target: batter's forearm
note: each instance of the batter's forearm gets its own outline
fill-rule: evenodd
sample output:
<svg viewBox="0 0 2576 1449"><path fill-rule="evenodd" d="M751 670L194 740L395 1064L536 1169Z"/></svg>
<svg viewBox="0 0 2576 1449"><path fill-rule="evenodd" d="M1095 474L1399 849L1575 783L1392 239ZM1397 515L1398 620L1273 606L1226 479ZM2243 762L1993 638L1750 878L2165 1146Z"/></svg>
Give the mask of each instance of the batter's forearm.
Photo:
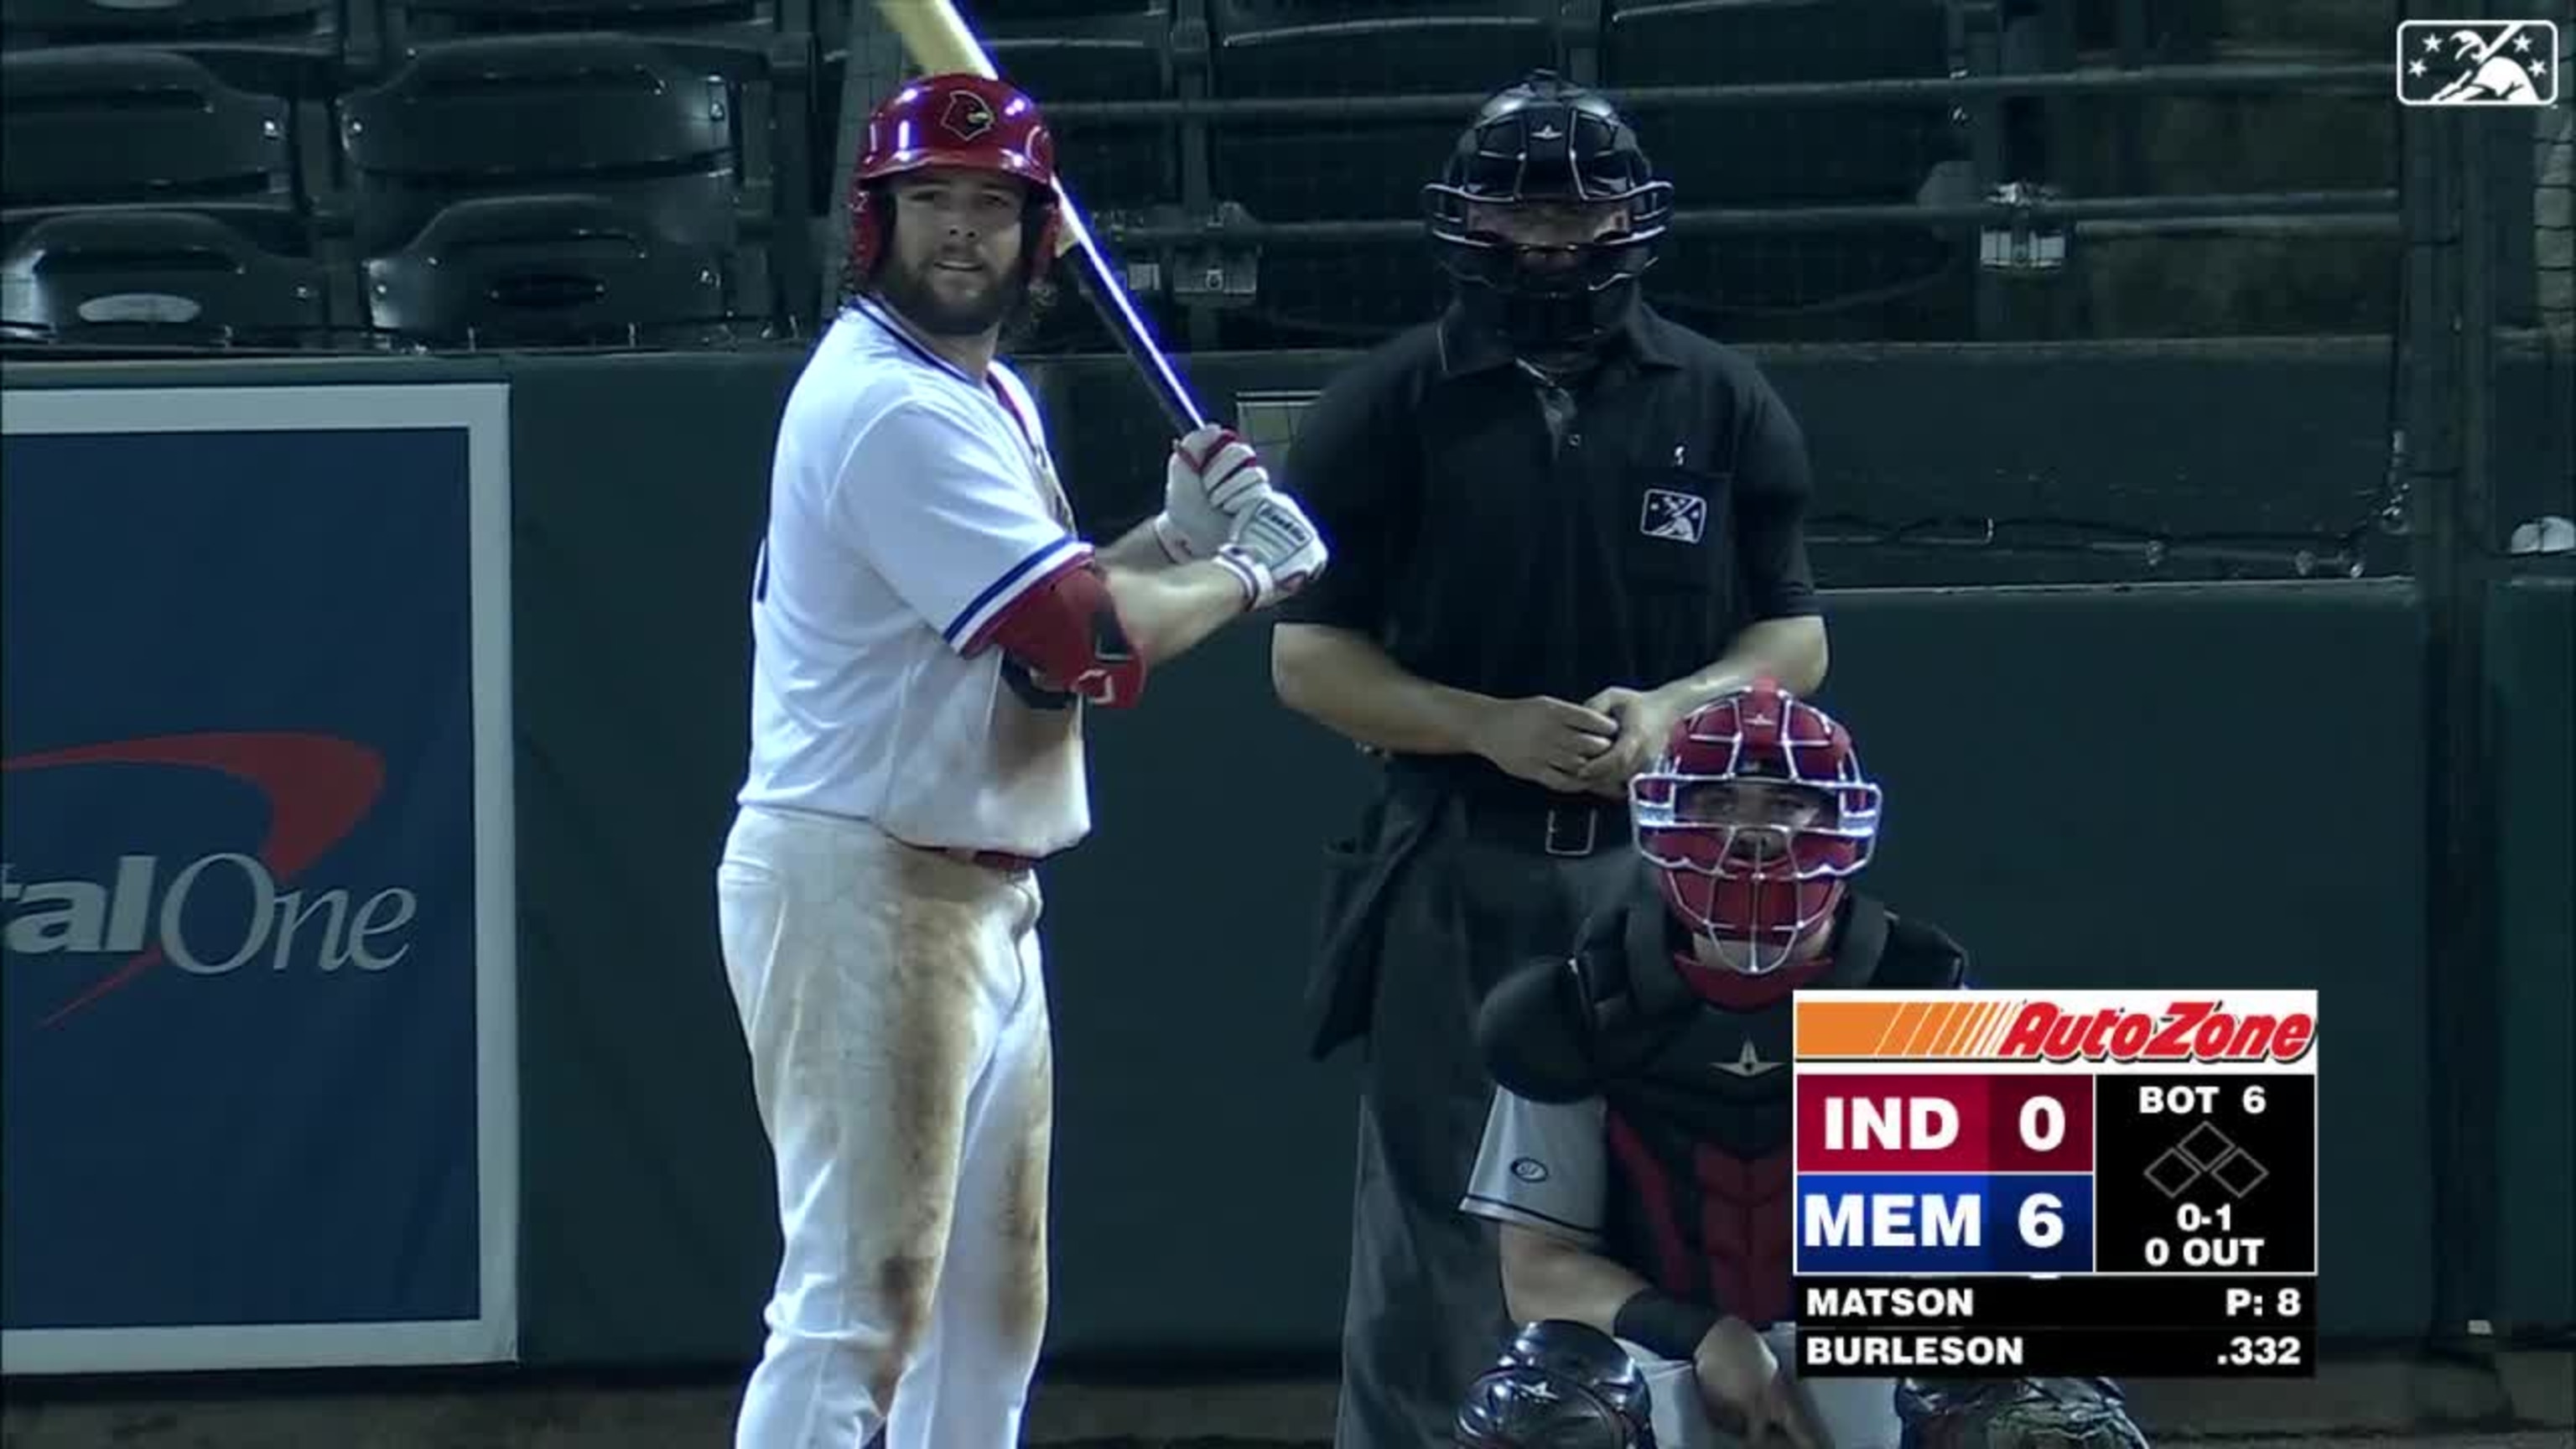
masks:
<svg viewBox="0 0 2576 1449"><path fill-rule="evenodd" d="M1248 602L1243 584L1235 573L1213 562L1196 562L1150 570L1135 570L1109 566L1105 571L1120 625L1148 666L1161 665L1183 654L1247 611Z"/></svg>
<svg viewBox="0 0 2576 1449"><path fill-rule="evenodd" d="M1791 695L1811 695L1825 678L1830 658L1824 621L1819 615L1762 620L1743 629L1725 655L1707 668L1662 686L1687 711L1764 678L1772 679Z"/></svg>
<svg viewBox="0 0 2576 1449"><path fill-rule="evenodd" d="M1352 631L1318 625L1281 623L1273 634L1273 682L1283 704L1360 743L1393 753L1432 755L1477 753L1474 740L1480 720L1494 702L1490 697L1433 683L1404 670L1374 642Z"/></svg>
<svg viewBox="0 0 2576 1449"><path fill-rule="evenodd" d="M1136 573L1158 573L1174 567L1174 561L1158 537L1153 519L1149 518L1111 543L1096 550L1095 556L1105 568Z"/></svg>
<svg viewBox="0 0 2576 1449"><path fill-rule="evenodd" d="M1570 1319L1610 1332L1621 1307L1634 1295L1649 1286L1645 1279L1607 1258L1528 1229L1506 1224L1501 1230L1501 1260L1503 1284L1510 1316L1521 1324L1543 1319Z"/></svg>

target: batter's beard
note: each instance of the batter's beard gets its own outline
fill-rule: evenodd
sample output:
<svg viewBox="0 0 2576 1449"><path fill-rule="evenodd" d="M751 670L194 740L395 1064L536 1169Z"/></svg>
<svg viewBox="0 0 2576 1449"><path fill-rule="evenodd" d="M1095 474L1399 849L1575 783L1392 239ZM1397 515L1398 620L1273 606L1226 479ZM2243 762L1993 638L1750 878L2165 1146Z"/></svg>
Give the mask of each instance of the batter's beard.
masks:
<svg viewBox="0 0 2576 1449"><path fill-rule="evenodd" d="M923 333L940 338L973 338L1005 326L1019 307L1026 291L1025 279L1013 278L989 289L971 303L953 303L941 297L931 284L927 268L911 269L890 261L878 276L876 287L882 300Z"/></svg>

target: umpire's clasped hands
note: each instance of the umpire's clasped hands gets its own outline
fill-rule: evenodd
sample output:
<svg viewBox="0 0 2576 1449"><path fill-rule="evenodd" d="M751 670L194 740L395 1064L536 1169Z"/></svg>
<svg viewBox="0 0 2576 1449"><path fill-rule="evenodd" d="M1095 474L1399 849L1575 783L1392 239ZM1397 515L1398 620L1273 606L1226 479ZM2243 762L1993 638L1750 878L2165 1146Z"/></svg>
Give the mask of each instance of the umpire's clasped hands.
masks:
<svg viewBox="0 0 2576 1449"><path fill-rule="evenodd" d="M1499 702L1487 708L1470 743L1476 752L1510 775L1561 793L1586 793L1624 800L1629 780L1648 764L1681 713L1680 706L1663 692L1611 686L1579 704L1544 695Z"/></svg>
<svg viewBox="0 0 2576 1449"><path fill-rule="evenodd" d="M1483 708L1468 741L1475 752L1506 773L1561 793L1576 793L1586 789L1581 780L1594 761L1612 749L1619 734L1619 723L1601 711L1548 696L1534 696L1496 702Z"/></svg>

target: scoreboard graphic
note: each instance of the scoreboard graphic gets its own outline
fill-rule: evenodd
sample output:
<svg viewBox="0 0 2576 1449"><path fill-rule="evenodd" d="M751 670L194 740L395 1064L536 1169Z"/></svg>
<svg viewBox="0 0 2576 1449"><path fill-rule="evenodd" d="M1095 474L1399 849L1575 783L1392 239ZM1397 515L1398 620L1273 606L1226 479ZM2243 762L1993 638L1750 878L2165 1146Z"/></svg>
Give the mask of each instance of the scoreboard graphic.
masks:
<svg viewBox="0 0 2576 1449"><path fill-rule="evenodd" d="M2074 1375L2305 1378L2315 1375L2317 992L1799 992L1795 1000L1794 1245L1799 1372L1811 1377Z"/></svg>

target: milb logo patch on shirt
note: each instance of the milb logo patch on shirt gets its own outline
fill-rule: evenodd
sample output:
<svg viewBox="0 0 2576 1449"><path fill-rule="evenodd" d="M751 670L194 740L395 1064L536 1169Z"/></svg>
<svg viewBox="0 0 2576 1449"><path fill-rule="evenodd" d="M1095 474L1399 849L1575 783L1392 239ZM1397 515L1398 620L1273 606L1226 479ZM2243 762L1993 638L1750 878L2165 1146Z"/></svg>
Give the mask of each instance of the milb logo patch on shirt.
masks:
<svg viewBox="0 0 2576 1449"><path fill-rule="evenodd" d="M1694 544L1701 542L1706 524L1707 504L1702 496L1658 488L1645 490L1639 529L1645 536Z"/></svg>

